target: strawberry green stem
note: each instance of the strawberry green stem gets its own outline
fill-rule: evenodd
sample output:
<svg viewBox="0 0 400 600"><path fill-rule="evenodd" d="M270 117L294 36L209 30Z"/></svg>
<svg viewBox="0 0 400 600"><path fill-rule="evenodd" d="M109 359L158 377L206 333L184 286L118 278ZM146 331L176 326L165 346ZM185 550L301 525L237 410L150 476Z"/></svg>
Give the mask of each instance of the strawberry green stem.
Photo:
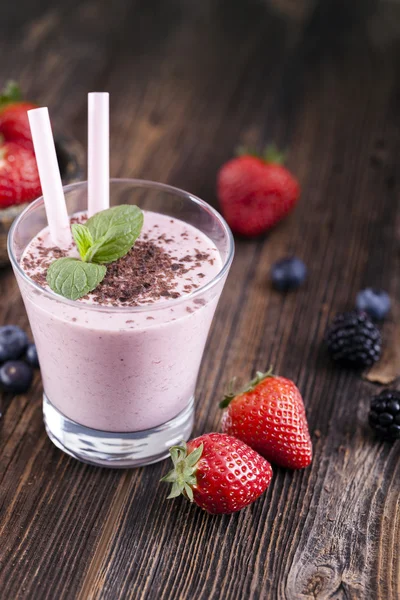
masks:
<svg viewBox="0 0 400 600"><path fill-rule="evenodd" d="M8 104L18 102L22 100L22 95L20 89L18 85L15 81L9 80L6 84L0 96L0 108L2 108Z"/></svg>
<svg viewBox="0 0 400 600"><path fill-rule="evenodd" d="M286 158L286 153L279 151L278 147L273 143L265 147L263 154L263 158L266 163L271 163L281 165L285 164Z"/></svg>
<svg viewBox="0 0 400 600"><path fill-rule="evenodd" d="M264 148L262 152L253 147L239 146L236 151L236 156L251 156L259 159L264 162L268 164L272 164L283 165L286 161L287 156L286 152L281 152L275 143L271 143Z"/></svg>
<svg viewBox="0 0 400 600"><path fill-rule="evenodd" d="M172 483L172 487L168 499L176 497L182 494L193 503L193 492L192 487L197 484L196 475L197 465L203 453L203 444L188 454L186 443L183 441L180 446L174 446L170 448L170 454L174 466L172 470L160 480L168 483Z"/></svg>
<svg viewBox="0 0 400 600"><path fill-rule="evenodd" d="M237 396L254 390L257 385L269 377L273 377L273 368L271 365L267 372L263 373L264 372L257 371L255 377L242 389L238 391L234 391L235 378L229 383L228 389L222 401L220 402L219 407L223 409L229 406L230 402Z"/></svg>

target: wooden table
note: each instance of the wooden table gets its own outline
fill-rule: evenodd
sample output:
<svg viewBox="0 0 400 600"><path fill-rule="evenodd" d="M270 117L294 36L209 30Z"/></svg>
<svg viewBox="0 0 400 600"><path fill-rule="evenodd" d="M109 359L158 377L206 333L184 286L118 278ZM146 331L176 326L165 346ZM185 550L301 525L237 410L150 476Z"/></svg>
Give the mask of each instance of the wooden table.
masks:
<svg viewBox="0 0 400 600"><path fill-rule="evenodd" d="M394 19L388 14L371 14L364 20L342 1L342 14L327 1L308 19L288 18L262 1L109 0L27 1L2 4L0 27L0 81L16 77L30 96L49 106L55 123L86 144L86 92L95 89L111 92L112 176L134 176L162 181L185 188L214 204L216 172L238 143L260 144L271 138L289 149L289 165L302 181L303 197L296 211L264 240L238 241L235 261L213 325L198 382L195 434L218 429L221 414L217 406L225 385L233 374L244 380L256 370L273 363L277 372L295 380L304 395L315 451L312 467L299 473L276 469L273 482L265 496L246 510L231 516L211 517L183 500L166 501L166 488L157 482L170 466L165 462L139 470L114 471L83 465L61 453L47 440L42 421L40 375L27 396L3 397L4 414L0 424L0 596L3 600L104 599L204 600L263 599L399 599L399 446L376 443L367 426L368 400L381 388L362 379L360 375L336 368L328 361L321 341L326 324L335 312L352 306L357 290L368 285L384 287L396 299L400 292L399 212L400 122L400 64ZM305 260L311 270L306 287L285 296L271 290L268 272L273 261L292 252ZM0 323L29 324L10 268L1 271Z"/></svg>

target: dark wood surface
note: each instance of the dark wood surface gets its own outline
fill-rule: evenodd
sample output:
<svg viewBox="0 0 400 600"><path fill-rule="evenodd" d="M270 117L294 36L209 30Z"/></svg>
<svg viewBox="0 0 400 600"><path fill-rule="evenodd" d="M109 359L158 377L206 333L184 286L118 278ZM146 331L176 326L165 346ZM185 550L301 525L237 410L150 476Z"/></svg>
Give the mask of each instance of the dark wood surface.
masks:
<svg viewBox="0 0 400 600"><path fill-rule="evenodd" d="M399 201L400 135L400 66L394 5L366 3L324 2L304 19L285 16L276 0L272 9L267 1L211 0L68 0L28 0L2 4L0 22L0 84L11 77L18 79L29 95L49 106L55 122L86 144L86 92L105 89L111 92L111 175L155 179L185 188L215 204L215 173L237 143L262 143L271 138L289 149L289 165L302 181L303 195L297 211L264 240L238 242L235 260L213 325L198 382L195 434L217 429L221 418L217 406L225 384L234 373L242 379L273 362L276 371L296 381L304 395L315 451L312 467L300 473L278 470L266 495L246 510L231 516L211 517L182 500L165 501L166 491L158 482L169 466L166 462L139 470L115 471L90 467L65 456L46 438L41 415L41 384L39 374L27 396L3 397L3 417L0 423L0 594L2 600L171 599L205 600L260 599L341 599L394 600L400 598L399 444L391 446L376 442L365 425L369 400L380 388L357 375L332 367L321 345L325 325L334 312L351 306L358 288L368 285L385 287L395 299L400 295ZM307 262L311 273L306 287L286 297L272 291L267 280L271 262L292 252ZM27 328L27 318L10 268L0 272L0 323L18 323Z"/></svg>

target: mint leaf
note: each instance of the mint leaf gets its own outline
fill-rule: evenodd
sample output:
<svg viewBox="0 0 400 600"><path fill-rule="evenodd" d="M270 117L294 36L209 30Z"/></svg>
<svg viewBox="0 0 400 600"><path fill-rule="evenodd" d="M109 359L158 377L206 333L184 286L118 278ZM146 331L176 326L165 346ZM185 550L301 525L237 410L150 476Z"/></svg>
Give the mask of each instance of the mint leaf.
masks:
<svg viewBox="0 0 400 600"><path fill-rule="evenodd" d="M143 213L137 206L129 205L120 205L97 213L86 222L86 226L89 230L92 236L94 242L87 252L84 260L99 263L109 263L115 261L128 253L139 236L143 225Z"/></svg>
<svg viewBox="0 0 400 600"><path fill-rule="evenodd" d="M77 300L95 289L106 275L106 268L103 264L110 263L127 254L140 234L143 224L143 212L136 206L122 205L99 212L89 219L85 224L73 224L71 228L75 242L82 260L66 257L54 261L50 266L47 272L47 282L53 291L71 300Z"/></svg>
<svg viewBox="0 0 400 600"><path fill-rule="evenodd" d="M77 247L80 255L83 261L85 261L87 252L93 244L93 239L89 229L85 225L79 224L73 224L71 227L73 237Z"/></svg>
<svg viewBox="0 0 400 600"><path fill-rule="evenodd" d="M81 260L68 257L64 257L56 260L50 266L47 272L47 281L51 289L55 292L71 300L77 300L96 288L103 279L106 273L106 267L104 266L91 263L83 262Z"/></svg>

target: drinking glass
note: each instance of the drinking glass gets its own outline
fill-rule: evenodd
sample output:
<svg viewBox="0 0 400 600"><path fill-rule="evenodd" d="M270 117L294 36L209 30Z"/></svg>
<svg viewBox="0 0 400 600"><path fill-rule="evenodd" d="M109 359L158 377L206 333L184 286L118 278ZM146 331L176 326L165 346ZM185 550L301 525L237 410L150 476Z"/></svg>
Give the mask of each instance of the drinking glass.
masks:
<svg viewBox="0 0 400 600"><path fill-rule="evenodd" d="M189 193L170 186L154 182L125 179L115 179L110 181L110 205L134 204L144 209L179 219L195 227L209 237L218 249L222 265L217 275L203 286L179 298L141 306L104 306L69 300L35 283L21 268L20 262L27 245L48 224L42 197L30 204L14 223L9 233L8 251L27 312L39 356L43 385L43 412L46 431L56 446L79 460L97 465L115 467L135 467L155 462L167 456L169 447L189 438L193 425L196 382L209 330L234 254L233 237L224 219L207 203ZM87 210L87 181L66 186L64 190L69 215Z"/></svg>

